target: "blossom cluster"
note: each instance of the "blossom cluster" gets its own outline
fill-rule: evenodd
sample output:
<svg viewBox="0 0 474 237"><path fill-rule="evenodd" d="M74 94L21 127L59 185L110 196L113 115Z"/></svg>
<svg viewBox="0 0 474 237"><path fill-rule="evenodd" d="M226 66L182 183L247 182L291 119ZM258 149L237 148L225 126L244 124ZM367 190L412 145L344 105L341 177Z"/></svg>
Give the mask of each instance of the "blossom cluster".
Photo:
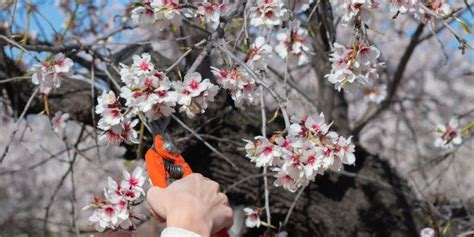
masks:
<svg viewBox="0 0 474 237"><path fill-rule="evenodd" d="M291 124L286 134L281 133L277 133L269 139L261 136L255 137L256 142L248 141L245 147L247 157L259 167L271 167L273 171L277 172L275 176L277 178L274 183L275 186L281 186L286 189L293 192L297 190L300 186L305 186L315 179L316 175L325 173L324 171L330 169L339 171L342 167L342 164L355 164L355 158L354 154L355 148L351 141L351 137L347 138L340 136L335 132L329 131L331 124L326 124L323 113L316 117L305 116L301 118L294 116L291 119Z"/></svg>
<svg viewBox="0 0 474 237"><path fill-rule="evenodd" d="M256 228L260 227L261 223L260 214L261 214L261 210L260 208L256 208L246 207L243 209L245 217L245 223L246 227L251 228L258 227Z"/></svg>
<svg viewBox="0 0 474 237"><path fill-rule="evenodd" d="M437 124L436 129L437 137L434 143L435 147L438 147L448 149L452 148L455 145L460 145L462 141L462 133L460 129L458 128L459 126L459 120L457 119L452 119L446 124Z"/></svg>
<svg viewBox="0 0 474 237"><path fill-rule="evenodd" d="M391 12L398 14L404 14L408 13L412 14L424 23L429 23L433 18L432 13L436 14L442 17L449 15L452 11L447 0L438 0L426 1L426 4L419 0L387 0L386 2L389 6ZM336 13L341 17L341 23L348 25L354 25L355 23L366 22L370 20L373 11L380 8L380 2L373 0L335 0L334 5L336 9ZM429 11L425 10L429 8ZM424 7L421 6L422 3Z"/></svg>
<svg viewBox="0 0 474 237"><path fill-rule="evenodd" d="M284 6L284 2L281 0L257 0L254 5L250 10L249 18L250 20L250 24L257 27L263 26L271 28L271 27L279 25L287 18L288 18L289 12Z"/></svg>
<svg viewBox="0 0 474 237"><path fill-rule="evenodd" d="M225 4L223 3L212 2L210 3L204 0L204 1L197 3L196 2L197 8L197 9L195 13L195 17L200 18L213 30L217 29L218 26L220 22L220 18L221 14L225 11Z"/></svg>
<svg viewBox="0 0 474 237"><path fill-rule="evenodd" d="M32 65L31 71L33 72L32 77L32 81L34 85L39 85L39 89L41 93L48 95L54 88L59 88L63 79L71 76L73 72L72 69L74 63L71 59L66 57L63 53L58 53L60 54L56 54L52 60L47 60L39 64Z"/></svg>
<svg viewBox="0 0 474 237"><path fill-rule="evenodd" d="M278 44L275 48L276 53L283 59L286 59L290 61L296 61L298 65L302 65L309 62L309 57L312 53L308 39L308 31L304 28L301 27L297 24L293 24L295 25L288 30L281 32L276 35L277 41L278 39Z"/></svg>
<svg viewBox="0 0 474 237"><path fill-rule="evenodd" d="M121 90L120 96L126 100L125 105L131 109L131 114L144 113L147 118L154 120L164 117L170 116L175 110L175 106L179 104L181 112L186 112L188 117L193 117L197 114L204 113L207 106L207 102L212 102L218 91L218 87L211 83L209 79L202 79L200 74L196 72L186 74L183 81L179 81L171 82L164 72L161 72L155 69L155 65L151 61L151 57L148 53L144 53L140 56L137 55L133 56L133 64L129 66L122 64L122 68L120 72L121 78L125 85Z"/></svg>
<svg viewBox="0 0 474 237"><path fill-rule="evenodd" d="M360 85L371 85L379 78L378 69L384 64L377 62L380 55L380 51L376 47L367 45L364 41L357 41L351 46L345 46L338 43L334 43L333 51L330 56L330 60L332 64L331 72L326 75L328 81L335 85L335 88L339 91L347 85L353 85L355 81Z"/></svg>
<svg viewBox="0 0 474 237"><path fill-rule="evenodd" d="M372 10L379 9L380 3L374 0L335 0L334 5L336 9L336 14L341 17L341 23L351 25L359 21L366 22L370 19Z"/></svg>
<svg viewBox="0 0 474 237"><path fill-rule="evenodd" d="M157 70L151 60L151 56L147 53L143 53L141 56L133 55L133 62L130 66L122 64L120 72L121 79L124 85L121 89L120 97L116 96L113 91L105 92L99 97L95 112L102 116L98 123L98 128L104 131L100 137L101 141L116 144L123 142L132 143L138 143L137 133L133 128L137 125L139 120L134 118L139 114L144 114L146 118L154 120L169 116L176 111L176 106L179 106L179 111L184 113L191 118L198 114L204 113L208 106L208 102L212 102L219 89L216 85L212 84L209 79L202 79L201 75L197 72L189 73L184 77L183 81L171 81L164 72Z"/></svg>
<svg viewBox="0 0 474 237"><path fill-rule="evenodd" d="M95 112L101 115L101 118L98 123L97 127L103 131L99 138L100 142L105 142L111 144L119 144L123 142L130 143L138 143L138 138L137 132L133 129L138 123L138 119L131 119L130 112L127 116L123 115L126 113L126 109L119 100L113 91L105 92L98 98L98 103L95 108Z"/></svg>
<svg viewBox="0 0 474 237"><path fill-rule="evenodd" d="M426 7L429 11L428 12L425 8L419 7L415 13L415 17L419 19L424 23L426 24L430 22L435 18L430 11L431 11L439 16L444 17L448 15L452 12L450 5L448 4L448 0L433 0L431 1L427 1Z"/></svg>
<svg viewBox="0 0 474 237"><path fill-rule="evenodd" d="M108 228L113 229L121 228L126 230L134 228L131 219L143 219L142 215L134 212L131 208L138 203L140 197L145 195L144 193L143 186L145 182L145 178L141 167L136 167L131 175L125 169L123 172L123 179L121 182L117 182L109 176L108 181L108 187L104 189L104 193L105 199L94 197L92 202L83 208L83 210L93 208L94 210L92 214L89 218L90 225L94 225L97 231L101 232Z"/></svg>
<svg viewBox="0 0 474 237"><path fill-rule="evenodd" d="M257 104L260 94L258 87L255 80L241 67L233 66L225 69L220 69L215 67L211 67L211 72L216 76L217 81L222 87L230 92L232 98L237 106L242 106L245 104Z"/></svg>
<svg viewBox="0 0 474 237"><path fill-rule="evenodd" d="M161 30L170 25L177 27L181 25L184 18L196 18L200 19L212 29L216 30L220 22L220 17L225 10L225 4L205 1L194 3L180 4L180 0L145 0L142 4L131 11L131 18L135 24L147 27L155 27Z"/></svg>
<svg viewBox="0 0 474 237"><path fill-rule="evenodd" d="M66 129L67 125L67 121L69 120L70 116L70 114L68 113L62 113L61 111L57 111L54 116L51 120L51 123L53 131L60 136L64 135L64 130Z"/></svg>
<svg viewBox="0 0 474 237"><path fill-rule="evenodd" d="M175 89L178 94L178 99L177 103L180 105L179 112L185 112L188 117L192 118L197 114L204 113L208 106L208 102L213 102L215 95L218 93L219 87L211 83L209 79L202 80L201 74L194 72L185 76L183 81L177 81L173 84Z"/></svg>
<svg viewBox="0 0 474 237"><path fill-rule="evenodd" d="M142 5L135 8L131 11L131 18L136 24L144 26L156 26L158 29L162 29L167 26L171 25L179 26L182 22L182 14L183 10L179 4L179 0L145 0Z"/></svg>

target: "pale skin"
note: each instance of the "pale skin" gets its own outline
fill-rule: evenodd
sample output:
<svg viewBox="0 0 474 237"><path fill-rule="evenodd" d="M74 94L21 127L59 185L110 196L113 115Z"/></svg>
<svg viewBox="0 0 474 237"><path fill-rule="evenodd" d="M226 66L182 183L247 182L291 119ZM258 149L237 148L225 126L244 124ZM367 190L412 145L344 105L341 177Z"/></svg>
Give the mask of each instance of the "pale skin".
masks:
<svg viewBox="0 0 474 237"><path fill-rule="evenodd" d="M161 221L166 221L167 227L175 227L184 229L194 232L203 236L209 236L223 229L229 229L232 225L232 210L229 206L227 196L220 192L219 184L199 174L192 174L184 178L176 181L164 189L157 187L150 188L147 193L147 198L152 214Z"/></svg>

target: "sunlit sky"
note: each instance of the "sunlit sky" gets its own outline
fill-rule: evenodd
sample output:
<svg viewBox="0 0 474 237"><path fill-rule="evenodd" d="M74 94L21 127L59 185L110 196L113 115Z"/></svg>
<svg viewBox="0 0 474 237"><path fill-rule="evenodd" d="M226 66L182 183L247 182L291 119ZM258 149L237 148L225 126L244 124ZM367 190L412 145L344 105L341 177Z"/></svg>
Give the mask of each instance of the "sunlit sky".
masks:
<svg viewBox="0 0 474 237"><path fill-rule="evenodd" d="M43 15L35 14L30 18L30 34L34 35L41 40L50 40L54 35L54 31L61 32L64 28L66 19L56 6L56 0L29 0L39 8L39 12ZM16 11L15 23L24 28L26 24L26 13L27 11L25 1L18 1L17 12ZM111 4L127 6L129 3L137 1L121 0L103 0L101 1L94 1L94 5L105 4L108 6L113 6ZM474 25L474 18L469 11L466 11L460 18L471 26ZM445 46L448 50L453 49L457 49L458 43L454 37ZM463 32L464 30L459 23L456 22L451 25L458 31ZM466 35L466 38L471 45L474 45L474 34ZM0 19L4 22L9 19L9 15L0 12ZM474 53L471 51L467 57L474 62ZM118 27L120 19L116 17L115 22L115 27ZM15 55L19 52L13 48L10 53ZM123 12L118 11L113 13L120 16ZM38 55L41 59L47 54L43 53ZM414 29L407 32L408 36L413 33ZM70 4L75 4L75 0L70 0ZM113 9L112 7L107 7L108 10ZM24 59L30 59L32 58L26 57ZM109 20L110 22L110 19L104 19L104 21ZM83 8L82 10L83 14L85 12ZM83 24L87 24L87 22L83 22ZM79 9L79 14L82 12Z"/></svg>

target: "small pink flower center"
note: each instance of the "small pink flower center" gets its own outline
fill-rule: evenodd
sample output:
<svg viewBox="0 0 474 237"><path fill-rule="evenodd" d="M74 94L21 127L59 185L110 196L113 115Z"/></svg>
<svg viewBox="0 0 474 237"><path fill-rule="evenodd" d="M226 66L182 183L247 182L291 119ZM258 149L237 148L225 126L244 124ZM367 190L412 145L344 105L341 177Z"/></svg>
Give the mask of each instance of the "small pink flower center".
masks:
<svg viewBox="0 0 474 237"><path fill-rule="evenodd" d="M199 86L200 83L198 81L194 80L189 84L189 86L191 89L196 90Z"/></svg>
<svg viewBox="0 0 474 237"><path fill-rule="evenodd" d="M142 69L144 71L148 71L149 69L149 64L144 62L143 62L139 65L140 69Z"/></svg>
<svg viewBox="0 0 474 237"><path fill-rule="evenodd" d="M120 111L118 110L112 110L111 113L112 117L120 117Z"/></svg>
<svg viewBox="0 0 474 237"><path fill-rule="evenodd" d="M134 178L130 178L129 180L129 184L133 187L137 186L138 184L138 179Z"/></svg>
<svg viewBox="0 0 474 237"><path fill-rule="evenodd" d="M56 61L56 65L60 66L61 68L64 64L64 60L61 59Z"/></svg>
<svg viewBox="0 0 474 237"><path fill-rule="evenodd" d="M106 207L108 208L105 208L105 211L106 215L110 217L113 216L115 211L114 208L110 207Z"/></svg>
<svg viewBox="0 0 474 237"><path fill-rule="evenodd" d="M131 191L127 191L125 194L126 197L132 198L132 199L136 197L135 193Z"/></svg>
<svg viewBox="0 0 474 237"><path fill-rule="evenodd" d="M329 157L332 151L329 147L328 149L324 151L323 155L326 157Z"/></svg>
<svg viewBox="0 0 474 237"><path fill-rule="evenodd" d="M267 146L269 147L265 147L263 151L263 153L266 155L270 155L268 154L272 153L273 149L271 146Z"/></svg>

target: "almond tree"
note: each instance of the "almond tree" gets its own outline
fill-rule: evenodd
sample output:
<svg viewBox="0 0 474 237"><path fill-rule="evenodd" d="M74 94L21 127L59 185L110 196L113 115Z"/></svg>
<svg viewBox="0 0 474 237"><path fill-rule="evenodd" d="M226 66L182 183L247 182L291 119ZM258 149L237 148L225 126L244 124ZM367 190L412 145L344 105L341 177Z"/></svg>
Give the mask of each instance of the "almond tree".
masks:
<svg viewBox="0 0 474 237"><path fill-rule="evenodd" d="M1 175L12 176L26 171L11 168L23 158L12 156L11 144L21 140L27 128L24 118L31 113L51 118L51 128L64 144L68 158L66 171L51 184L44 211L33 215L42 216L41 223L30 224L35 231L55 230L59 224L51 218L64 190L70 190L72 205L68 231L77 233L94 228L77 224L79 198L87 195L75 191L74 171L77 159L86 159L99 168L110 157L100 157L101 150L121 146L128 150L123 158L139 166L145 151L153 141L150 127L153 121L172 120L168 127L194 171L203 173L219 182L234 205L245 205L242 216L248 228L247 235L290 236L337 236L373 233L380 235L407 236L417 235L422 230L439 236L447 233L457 234L473 226L468 203L461 197L461 208L466 214L459 218L436 205L428 198L430 187L437 179L429 170L466 153L474 124L472 102L472 43L471 26L473 15L469 1L454 3L443 0L378 1L372 0L309 0L205 1L159 0L135 2L119 2L57 1L53 11L62 13L63 22L55 22L49 14L53 5L12 0L2 3L0 35L0 91L7 118L14 118L14 128L0 151ZM95 208L89 220L97 230L138 228L148 217L134 210L142 198L145 173L138 166L131 176L127 171L121 184L110 177L103 197L95 197L89 207ZM78 145L87 140L95 144L96 154L92 159L81 152ZM67 131L68 119L83 124L76 142ZM40 170L49 164L40 163L27 169ZM417 175L428 178L420 183ZM400 164L399 157L410 158ZM12 229L25 225L16 222ZM96 187L98 194L104 187Z"/></svg>

